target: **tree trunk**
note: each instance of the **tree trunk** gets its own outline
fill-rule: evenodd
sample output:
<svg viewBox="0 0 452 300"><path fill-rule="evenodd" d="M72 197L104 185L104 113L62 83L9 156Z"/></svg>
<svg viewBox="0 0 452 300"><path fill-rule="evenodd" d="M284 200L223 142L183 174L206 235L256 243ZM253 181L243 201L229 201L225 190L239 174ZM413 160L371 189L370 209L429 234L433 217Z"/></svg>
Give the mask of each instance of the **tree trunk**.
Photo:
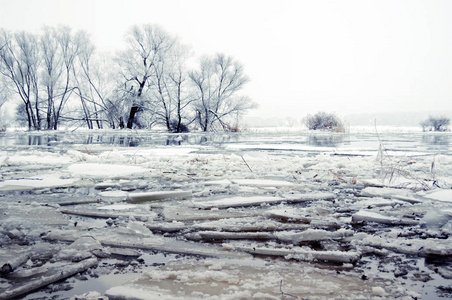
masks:
<svg viewBox="0 0 452 300"><path fill-rule="evenodd" d="M135 118L136 113L138 112L140 107L136 104L134 103L131 108L127 124L127 128L130 129L132 129ZM139 88L137 94L137 99L140 99L143 89L145 85L146 81L144 78L143 81L139 82Z"/></svg>
<svg viewBox="0 0 452 300"><path fill-rule="evenodd" d="M127 124L127 128L130 129L132 129L136 113L138 110L139 109L138 106L132 106L130 112Z"/></svg>

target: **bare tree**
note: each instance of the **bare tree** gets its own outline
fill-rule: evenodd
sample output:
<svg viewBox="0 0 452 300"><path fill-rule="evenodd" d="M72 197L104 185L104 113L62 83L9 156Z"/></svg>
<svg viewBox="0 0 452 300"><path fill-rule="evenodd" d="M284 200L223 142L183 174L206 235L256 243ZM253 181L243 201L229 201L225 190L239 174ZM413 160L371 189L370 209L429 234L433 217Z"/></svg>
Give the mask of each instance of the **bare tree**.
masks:
<svg viewBox="0 0 452 300"><path fill-rule="evenodd" d="M121 73L129 89L129 93L132 100L130 106L130 110L127 122L127 128L132 128L135 121L135 116L137 112L142 111L145 107L145 103L143 95L145 89L151 77L155 75L155 65L160 55L170 49L173 41L166 32L156 25L144 25L140 27L136 26L131 28L127 34L126 39L128 46L126 50L120 53L118 60L121 69Z"/></svg>
<svg viewBox="0 0 452 300"><path fill-rule="evenodd" d="M15 91L20 97L24 104L29 130L35 129L40 131L41 127L41 118L38 83L38 73L41 60L37 40L37 36L33 34L24 32L19 32L15 34L10 34L5 31L1 31L2 38L4 45L0 53L0 59L2 63L0 70L3 75L6 76L15 87Z"/></svg>
<svg viewBox="0 0 452 300"><path fill-rule="evenodd" d="M90 45L84 47L79 55L80 69L81 69L79 87L77 92L81 99L82 109L89 128L93 127L92 121L94 120L97 124L98 128L102 128L102 122L106 120L112 129L124 127L124 117L126 113L124 110L125 105L124 101L129 94L121 86L118 76L119 71L116 66L111 64L111 57L104 55L94 55L94 46Z"/></svg>
<svg viewBox="0 0 452 300"><path fill-rule="evenodd" d="M5 122L6 113L3 108L3 106L9 99L11 95L11 91L8 87L7 83L5 83L5 79L2 75L0 78L0 131L4 130L7 124Z"/></svg>
<svg viewBox="0 0 452 300"><path fill-rule="evenodd" d="M197 97L194 107L196 114L196 118L203 131L209 131L214 129L217 123L225 130L230 130L232 122L249 109L254 108L255 104L247 97L238 95L238 93L249 80L245 73L242 65L231 57L220 54L215 55L217 56L204 58L201 62L199 70L190 72L190 78L196 91Z"/></svg>
<svg viewBox="0 0 452 300"><path fill-rule="evenodd" d="M80 31L73 33L69 27L61 27L56 30L55 34L60 50L61 60L58 89L58 93L52 102L52 107L51 109L53 121L53 129L57 129L58 124L62 111L72 94L76 86L75 75L75 61L79 54L81 46L89 42L86 32Z"/></svg>
<svg viewBox="0 0 452 300"><path fill-rule="evenodd" d="M1 72L15 86L15 91L23 101L24 107L20 111L27 115L28 128L37 130L44 129L57 129L61 115L75 88L75 60L79 53L80 45L86 44L89 40L86 34L81 31L75 33L68 27L51 28L46 26L41 36L24 32L12 34L2 31L2 40L6 42L0 51Z"/></svg>
<svg viewBox="0 0 452 300"><path fill-rule="evenodd" d="M43 61L42 84L47 94L47 111L46 116L47 128L53 128L53 121L54 121L52 117L54 105L54 101L57 85L62 72L61 65L62 67L62 62L59 49L58 41L54 29L49 27L45 27L43 34L41 37L40 43L42 51Z"/></svg>
<svg viewBox="0 0 452 300"><path fill-rule="evenodd" d="M171 131L179 133L180 132L188 131L187 125L191 122L188 119L188 114L186 111L190 104L196 99L192 97L189 91L188 84L188 78L183 63L179 62L176 66L174 70L168 75L170 79L172 88L172 94L171 98L174 99L175 104L174 111L175 116L171 119L170 123ZM184 118L186 119L186 123L182 123Z"/></svg>
<svg viewBox="0 0 452 300"><path fill-rule="evenodd" d="M189 56L188 48L175 41L174 41L171 48L167 51L159 55L158 59L154 65L155 75L151 81L151 96L155 105L153 110L156 117L157 122L165 125L169 131L174 132L188 131L186 124L189 123L187 109L190 103L193 99L190 98L188 84L188 75L185 69L185 65Z"/></svg>
<svg viewBox="0 0 452 300"><path fill-rule="evenodd" d="M5 77L1 76L0 79L0 110L4 104L5 104L11 95L11 91L8 87L8 83L6 83ZM0 54L2 50L6 45L6 43L4 43L3 39L0 35ZM0 59L0 68L2 68L2 64ZM0 120L1 123L4 120ZM4 125L0 123L0 126ZM1 71L0 73L1 75Z"/></svg>

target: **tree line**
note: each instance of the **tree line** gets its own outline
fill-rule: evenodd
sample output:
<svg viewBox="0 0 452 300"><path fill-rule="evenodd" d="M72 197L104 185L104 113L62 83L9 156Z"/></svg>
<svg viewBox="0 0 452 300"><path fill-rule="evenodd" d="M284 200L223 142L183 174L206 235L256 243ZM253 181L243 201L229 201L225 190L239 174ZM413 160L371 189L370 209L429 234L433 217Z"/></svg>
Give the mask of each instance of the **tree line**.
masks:
<svg viewBox="0 0 452 300"><path fill-rule="evenodd" d="M57 129L63 123L72 122L92 128L149 128L156 124L164 125L170 132L186 132L191 125L203 131L221 130L234 130L243 114L256 106L253 101L240 93L249 80L244 71L243 65L231 56L220 54L205 56L195 63L191 51L176 38L157 25L143 25L130 28L126 35L124 49L112 55L97 53L89 35L83 31L73 31L69 26L45 27L38 34L27 32L10 32L0 29L0 101L21 100L16 113L17 118L28 126L29 130Z"/></svg>

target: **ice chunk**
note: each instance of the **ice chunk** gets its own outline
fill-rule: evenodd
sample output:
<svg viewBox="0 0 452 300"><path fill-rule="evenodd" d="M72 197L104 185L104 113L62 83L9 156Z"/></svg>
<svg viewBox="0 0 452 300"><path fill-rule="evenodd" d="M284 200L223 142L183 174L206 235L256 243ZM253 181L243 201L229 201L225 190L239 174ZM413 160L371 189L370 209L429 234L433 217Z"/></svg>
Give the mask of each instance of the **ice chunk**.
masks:
<svg viewBox="0 0 452 300"><path fill-rule="evenodd" d="M120 151L121 154L129 156L142 156L146 157L161 156L172 156L170 157L179 156L186 156L193 152L198 151L198 149L194 147L175 147L171 148L167 147L160 147L162 148L146 149L132 150L128 150Z"/></svg>
<svg viewBox="0 0 452 300"><path fill-rule="evenodd" d="M351 230L342 229L333 232L324 230L316 229L308 229L302 232L281 232L276 234L279 239L285 241L289 241L295 244L302 242L316 241L331 240L340 240L351 236L355 233Z"/></svg>
<svg viewBox="0 0 452 300"><path fill-rule="evenodd" d="M163 212L164 219L167 221L182 221L205 220L212 220L228 218L234 218L243 217L251 214L251 212L247 212L234 210L221 210L214 208L208 212L191 207L177 206L171 206L167 207L164 207Z"/></svg>
<svg viewBox="0 0 452 300"><path fill-rule="evenodd" d="M99 193L100 198L105 201L113 201L126 200L128 196L128 193L124 191L104 191Z"/></svg>
<svg viewBox="0 0 452 300"><path fill-rule="evenodd" d="M277 188L284 187L294 187L295 185L294 183L287 181L275 180L255 179L235 179L231 181L236 184L249 186L262 187L279 187Z"/></svg>
<svg viewBox="0 0 452 300"><path fill-rule="evenodd" d="M4 203L0 209L0 214L3 214L0 220L3 222L9 221L14 223L17 222L24 222L20 225L27 224L31 224L35 229L39 225L66 225L69 223L68 220L59 210L49 206L41 205L35 203L31 205L27 204L28 205L14 204Z"/></svg>
<svg viewBox="0 0 452 300"><path fill-rule="evenodd" d="M409 190L392 188L386 188L370 187L366 187L361 191L361 195L367 197L378 197L391 198L395 196L404 196L406 197L412 195L412 194Z"/></svg>
<svg viewBox="0 0 452 300"><path fill-rule="evenodd" d="M96 209L109 210L126 210L133 209L137 207L137 205L131 204L111 204L113 205L108 205L99 207Z"/></svg>
<svg viewBox="0 0 452 300"><path fill-rule="evenodd" d="M386 293L384 288L380 287L372 287L372 294L380 297L384 297Z"/></svg>
<svg viewBox="0 0 452 300"><path fill-rule="evenodd" d="M452 189L442 189L438 190L435 190L431 192L426 193L424 196L424 197L435 200L445 202L452 202Z"/></svg>
<svg viewBox="0 0 452 300"><path fill-rule="evenodd" d="M92 258L76 263L57 264L53 264L48 268L44 268L41 270L46 271L39 276L33 277L26 281L24 281L13 287L9 287L8 289L4 290L0 289L0 299L12 299L43 287L55 282L60 281L75 274L82 272L98 264L98 260L96 258Z"/></svg>
<svg viewBox="0 0 452 300"><path fill-rule="evenodd" d="M13 254L3 253L3 252L4 251L0 252L1 256L0 257L0 275L2 276L9 273L13 272L15 269L28 261L30 257L30 253L15 253L12 255Z"/></svg>
<svg viewBox="0 0 452 300"><path fill-rule="evenodd" d="M403 201L388 199L378 197L374 197L372 198L364 198L362 201L361 199L353 204L352 207L360 208L375 207L394 206L398 204L404 204L404 202Z"/></svg>
<svg viewBox="0 0 452 300"><path fill-rule="evenodd" d="M441 228L441 232L450 236L452 236L452 220L450 220Z"/></svg>
<svg viewBox="0 0 452 300"><path fill-rule="evenodd" d="M80 179L73 178L65 179L56 174L43 174L45 175L34 176L27 178L11 179L0 182L0 190L7 191L13 191L32 190L36 189L47 188L66 187L74 185Z"/></svg>
<svg viewBox="0 0 452 300"><path fill-rule="evenodd" d="M442 255L447 256L452 254L452 240L450 236L448 239L437 239L433 238L423 239L413 239L393 238L374 236L368 236L359 241L355 240L356 243L370 246L378 248L383 248L399 253L403 253L413 255Z"/></svg>
<svg viewBox="0 0 452 300"><path fill-rule="evenodd" d="M264 232L232 232L210 231L198 231L200 232L192 233L185 236L189 239L196 240L268 240L275 239L274 233Z"/></svg>
<svg viewBox="0 0 452 300"><path fill-rule="evenodd" d="M433 255L448 256L452 255L452 237L449 236L448 239L427 239L427 244L426 242L424 248L424 252L428 255Z"/></svg>
<svg viewBox="0 0 452 300"><path fill-rule="evenodd" d="M109 188L115 188L119 187L119 184L116 182L110 181L106 181L104 182L96 183L94 187L96 189L101 190Z"/></svg>
<svg viewBox="0 0 452 300"><path fill-rule="evenodd" d="M20 151L19 155L10 156L8 159L8 163L18 165L34 164L57 165L69 164L69 163L73 162L71 158L63 156L53 153L35 152L32 154L24 155L24 153Z"/></svg>
<svg viewBox="0 0 452 300"><path fill-rule="evenodd" d="M80 294L82 295L77 295L69 299L72 300L82 300L80 299L87 300L108 300L108 297L104 296L102 296L99 292L93 291L89 291L91 292Z"/></svg>
<svg viewBox="0 0 452 300"><path fill-rule="evenodd" d="M73 175L76 176L94 178L105 178L118 179L122 178L127 179L131 176L143 175L147 173L149 174L150 170L139 166L128 165L114 164L87 163L86 163L79 163L68 166L68 172Z"/></svg>
<svg viewBox="0 0 452 300"><path fill-rule="evenodd" d="M76 261L80 261L84 259L92 257L91 251L98 249L99 250L103 248L99 241L92 237L81 237L76 240L70 245L62 249L54 258L57 260L61 259L65 260Z"/></svg>
<svg viewBox="0 0 452 300"><path fill-rule="evenodd" d="M162 200L175 199L179 199L188 198L192 196L192 191L176 190L174 191L157 191L151 192L133 193L129 193L128 196L128 201L131 202L135 203L149 201Z"/></svg>
<svg viewBox="0 0 452 300"><path fill-rule="evenodd" d="M288 259L295 259L305 261L313 261L317 260L324 261L331 261L345 263L349 263L357 261L360 257L360 253L353 251L319 251L313 250L306 248L294 247L290 249L282 248L258 247L250 247L236 246L235 249L246 252L252 254L262 255L277 256L282 256Z"/></svg>
<svg viewBox="0 0 452 300"><path fill-rule="evenodd" d="M289 223L283 223L272 220L261 218L245 217L240 219L233 218L214 221L199 223L192 225L192 229L203 230L210 230L238 232L243 232L250 231L254 232L263 231L270 231L293 230L304 230L310 226L305 224Z"/></svg>
<svg viewBox="0 0 452 300"><path fill-rule="evenodd" d="M282 208L274 209L266 211L263 215L266 217L270 218L281 219L285 221L299 222L304 223L310 223L310 218L306 217L306 211L303 209L294 208L290 207L284 207Z"/></svg>
<svg viewBox="0 0 452 300"><path fill-rule="evenodd" d="M218 208L238 207L255 206L265 204L272 204L279 203L287 199L282 197L266 196L258 196L242 197L238 196L236 197L226 198L222 199L207 201L203 201L195 202L195 207L206 209L217 207Z"/></svg>
<svg viewBox="0 0 452 300"><path fill-rule="evenodd" d="M202 183L203 185L208 186L227 186L233 183L229 180L227 179L223 179L221 180L216 180L206 181Z"/></svg>
<svg viewBox="0 0 452 300"><path fill-rule="evenodd" d="M427 212L421 220L421 223L426 225L427 228L431 230L437 230L446 224L451 217L448 215L440 211L433 209L432 209L428 211Z"/></svg>
<svg viewBox="0 0 452 300"><path fill-rule="evenodd" d="M366 210L361 210L356 213L352 215L352 221L353 223L362 222L362 221L379 223L390 225L414 225L418 224L418 221L409 219L400 219L395 217L387 216L374 212Z"/></svg>

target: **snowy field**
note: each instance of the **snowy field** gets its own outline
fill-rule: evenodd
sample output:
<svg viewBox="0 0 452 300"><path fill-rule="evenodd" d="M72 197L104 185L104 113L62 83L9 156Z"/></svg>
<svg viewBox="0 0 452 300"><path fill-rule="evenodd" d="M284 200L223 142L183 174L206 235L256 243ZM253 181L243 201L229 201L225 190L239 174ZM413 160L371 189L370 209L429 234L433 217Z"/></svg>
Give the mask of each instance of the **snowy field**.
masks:
<svg viewBox="0 0 452 300"><path fill-rule="evenodd" d="M144 131L7 132L0 134L0 268L0 299L156 299L452 299L452 133L423 133L415 130L395 129L368 130L355 128L344 134L313 133L293 130L255 131L237 134L203 134L197 133L174 135Z"/></svg>

